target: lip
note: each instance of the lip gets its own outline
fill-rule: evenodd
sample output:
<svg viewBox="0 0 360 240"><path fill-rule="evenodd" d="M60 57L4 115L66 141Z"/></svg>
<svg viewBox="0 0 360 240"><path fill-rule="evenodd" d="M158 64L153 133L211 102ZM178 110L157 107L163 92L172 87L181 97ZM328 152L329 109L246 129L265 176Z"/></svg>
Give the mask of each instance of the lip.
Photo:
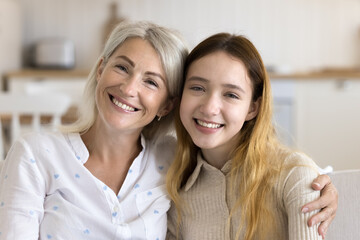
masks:
<svg viewBox="0 0 360 240"><path fill-rule="evenodd" d="M131 113L139 111L140 110L133 105L129 103L123 99L117 96L111 95L113 94L108 94L111 102L116 108L121 110L127 112Z"/></svg>
<svg viewBox="0 0 360 240"><path fill-rule="evenodd" d="M201 119L193 118L194 123L196 128L200 131L205 134L211 134L217 132L224 127L224 124L221 124L216 122L208 121Z"/></svg>

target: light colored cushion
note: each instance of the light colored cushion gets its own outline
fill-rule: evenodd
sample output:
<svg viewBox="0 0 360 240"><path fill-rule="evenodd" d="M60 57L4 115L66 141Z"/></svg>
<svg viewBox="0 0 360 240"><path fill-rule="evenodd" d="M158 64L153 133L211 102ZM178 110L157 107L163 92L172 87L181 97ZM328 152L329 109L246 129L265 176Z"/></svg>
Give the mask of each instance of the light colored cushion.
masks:
<svg viewBox="0 0 360 240"><path fill-rule="evenodd" d="M2 169L4 163L4 162L5 161L0 159L0 174Z"/></svg>
<svg viewBox="0 0 360 240"><path fill-rule="evenodd" d="M337 171L329 174L333 183L336 187L338 191L339 195L339 199L338 208L336 216L334 220L330 226L327 234L326 235L326 240L360 240L360 168L355 170Z"/></svg>

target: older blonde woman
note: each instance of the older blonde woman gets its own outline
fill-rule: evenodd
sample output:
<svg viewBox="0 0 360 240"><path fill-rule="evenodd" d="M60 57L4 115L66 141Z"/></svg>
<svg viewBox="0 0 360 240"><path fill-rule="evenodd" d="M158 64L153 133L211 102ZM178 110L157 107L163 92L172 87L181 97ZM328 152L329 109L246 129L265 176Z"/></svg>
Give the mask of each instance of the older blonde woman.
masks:
<svg viewBox="0 0 360 240"><path fill-rule="evenodd" d="M30 134L18 140L12 147L7 157L1 174L0 197L0 239L164 239L166 232L166 214L170 204L164 184L166 171L173 158L175 140L165 137L172 120L172 111L174 100L179 97L182 79L183 63L188 51L180 36L172 30L146 22L123 23L115 28L109 38L101 55L90 73L79 120L73 125L64 129L63 133L55 134Z"/></svg>

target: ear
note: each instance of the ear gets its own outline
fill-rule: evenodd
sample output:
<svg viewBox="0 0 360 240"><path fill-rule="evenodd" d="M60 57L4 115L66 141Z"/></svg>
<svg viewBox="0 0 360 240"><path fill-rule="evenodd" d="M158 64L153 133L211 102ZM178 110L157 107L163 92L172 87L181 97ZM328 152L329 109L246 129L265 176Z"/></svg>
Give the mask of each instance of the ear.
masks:
<svg viewBox="0 0 360 240"><path fill-rule="evenodd" d="M173 99L168 99L165 103L164 105L159 111L157 115L159 117L163 117L165 116L172 111L174 107L178 101L178 98L171 98Z"/></svg>
<svg viewBox="0 0 360 240"><path fill-rule="evenodd" d="M98 82L101 76L105 66L104 62L104 58L101 58L98 64L96 75L96 78L97 82Z"/></svg>
<svg viewBox="0 0 360 240"><path fill-rule="evenodd" d="M250 105L248 114L247 115L245 120L248 121L249 121L256 117L259 111L260 106L261 102L261 97L259 97L256 101L252 101Z"/></svg>

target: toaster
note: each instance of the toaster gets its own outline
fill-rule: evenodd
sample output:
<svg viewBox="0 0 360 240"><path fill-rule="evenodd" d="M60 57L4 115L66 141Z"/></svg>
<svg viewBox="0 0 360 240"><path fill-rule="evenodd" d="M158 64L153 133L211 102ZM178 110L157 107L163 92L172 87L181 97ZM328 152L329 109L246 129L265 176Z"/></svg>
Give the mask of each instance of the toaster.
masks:
<svg viewBox="0 0 360 240"><path fill-rule="evenodd" d="M65 39L55 38L50 39L43 39L37 42L34 47L34 63L35 67L42 68L70 69L74 67L75 63L75 56L74 45L72 41Z"/></svg>

